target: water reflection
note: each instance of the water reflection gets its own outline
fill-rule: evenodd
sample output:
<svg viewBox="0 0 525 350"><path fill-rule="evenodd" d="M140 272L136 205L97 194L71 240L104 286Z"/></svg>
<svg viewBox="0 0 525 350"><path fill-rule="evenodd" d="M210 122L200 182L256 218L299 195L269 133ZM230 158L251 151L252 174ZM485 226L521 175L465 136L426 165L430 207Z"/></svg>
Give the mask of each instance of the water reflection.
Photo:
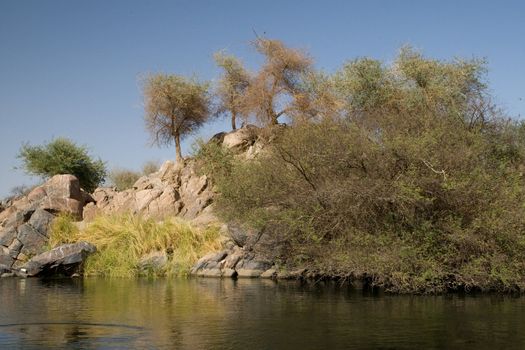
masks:
<svg viewBox="0 0 525 350"><path fill-rule="evenodd" d="M0 279L0 348L44 349L48 348L99 349L125 348L214 349L332 349L342 348L417 349L465 348L492 349L500 348L515 349L525 348L525 335L521 331L525 316L525 299L505 296L449 296L433 297L411 296L392 296L370 293L333 284L304 285L294 282L279 282L252 280L181 279L173 280L84 279L52 280L45 281L34 279Z"/></svg>

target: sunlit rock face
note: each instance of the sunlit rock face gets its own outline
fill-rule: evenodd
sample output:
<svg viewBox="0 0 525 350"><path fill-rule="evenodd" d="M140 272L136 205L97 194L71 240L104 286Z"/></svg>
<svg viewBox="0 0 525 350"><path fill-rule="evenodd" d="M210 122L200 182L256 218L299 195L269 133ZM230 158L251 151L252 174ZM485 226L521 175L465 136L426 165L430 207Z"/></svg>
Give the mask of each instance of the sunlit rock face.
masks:
<svg viewBox="0 0 525 350"><path fill-rule="evenodd" d="M178 216L191 221L199 225L205 225L218 219L213 214L213 203L214 193L211 181L206 175L198 174L196 160L187 159L180 163L166 161L157 172L138 179L132 188L124 191L117 191L112 188L97 188L93 194L93 203L88 203L83 211L83 217L86 222L92 221L97 215L119 214L128 213L135 215L141 215L146 218L161 219L172 216ZM259 128L251 124L234 131L215 135L210 142L217 142L232 151L236 156L247 159L253 158L262 148L258 141Z"/></svg>
<svg viewBox="0 0 525 350"><path fill-rule="evenodd" d="M195 170L195 161L188 160L182 166L169 161L165 162L158 172L140 178L131 189L119 192L111 188L97 188L93 194L94 203L87 205L84 209L84 220L91 221L98 215L106 215L127 213L141 215L146 218L162 219L166 217L177 216L190 220L195 218L204 213L205 209L213 203L213 193L208 176L197 174Z"/></svg>
<svg viewBox="0 0 525 350"><path fill-rule="evenodd" d="M0 214L0 268L7 269L19 267L31 257L43 252L49 239L49 225L56 216L61 213L67 213L78 219L82 218L83 208L86 202L92 201L92 197L81 189L77 178L71 175L56 175L43 184L33 189L29 194L12 200Z"/></svg>

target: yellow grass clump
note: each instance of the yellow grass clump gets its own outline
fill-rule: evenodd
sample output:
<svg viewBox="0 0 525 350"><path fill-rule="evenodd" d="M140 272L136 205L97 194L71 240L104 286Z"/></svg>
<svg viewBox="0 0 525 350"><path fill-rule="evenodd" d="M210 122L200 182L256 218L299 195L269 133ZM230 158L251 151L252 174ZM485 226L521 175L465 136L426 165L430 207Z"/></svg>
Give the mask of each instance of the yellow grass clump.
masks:
<svg viewBox="0 0 525 350"><path fill-rule="evenodd" d="M70 216L60 216L54 220L51 228L50 245L54 247L61 244L83 241L87 241L97 246L97 252L87 259L84 270L85 275L95 275L111 277L132 277L143 273L139 267L140 259L149 253L158 252L166 252L168 256L168 262L163 270L149 272L158 275L186 275L191 267L200 257L208 252L221 248L219 229L213 226L206 229L198 229L179 219L170 218L160 222L128 214L126 215L100 216L90 223L84 229L79 229Z"/></svg>

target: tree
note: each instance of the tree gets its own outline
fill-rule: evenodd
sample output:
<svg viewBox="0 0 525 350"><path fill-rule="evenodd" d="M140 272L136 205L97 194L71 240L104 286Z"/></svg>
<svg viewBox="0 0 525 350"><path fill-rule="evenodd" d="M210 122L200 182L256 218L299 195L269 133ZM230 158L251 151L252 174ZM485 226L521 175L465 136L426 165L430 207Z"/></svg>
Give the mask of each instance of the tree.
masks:
<svg viewBox="0 0 525 350"><path fill-rule="evenodd" d="M189 134L197 129L206 121L209 116L209 107L208 84L199 82L195 80L176 75L156 74L147 77L144 82L143 89L145 101L145 116L146 128L151 134L153 143L159 146L168 145L175 141L176 151L176 158L177 162L183 161L180 144L181 138Z"/></svg>
<svg viewBox="0 0 525 350"><path fill-rule="evenodd" d="M265 62L248 87L244 101L245 113L254 113L258 119L267 124L272 125L278 124L278 119L283 115L289 115L294 112L297 100L305 97L301 90L301 80L312 68L312 60L302 51L286 47L281 41L268 39L259 38L253 42L256 50L265 57Z"/></svg>
<svg viewBox="0 0 525 350"><path fill-rule="evenodd" d="M236 130L236 120L242 110L242 106L244 99L244 95L250 83L250 76L239 60L233 56L219 52L214 55L214 59L218 66L222 68L224 72L219 81L216 90L216 94L220 100L219 105L219 113L223 113L228 112L231 117L232 130Z"/></svg>
<svg viewBox="0 0 525 350"><path fill-rule="evenodd" d="M58 174L71 174L78 178L81 187L85 190L89 192L93 191L104 179L106 175L106 170L105 163L99 159L95 160L89 156L87 149L83 146L77 146L70 140L66 138L58 138L46 144L39 146L33 146L26 144L21 147L18 157L22 160L24 169L27 173L43 177L45 179Z"/></svg>
<svg viewBox="0 0 525 350"><path fill-rule="evenodd" d="M115 168L110 171L108 175L109 183L116 188L117 191L123 191L132 188L136 181L140 178L141 174L139 172L127 169Z"/></svg>

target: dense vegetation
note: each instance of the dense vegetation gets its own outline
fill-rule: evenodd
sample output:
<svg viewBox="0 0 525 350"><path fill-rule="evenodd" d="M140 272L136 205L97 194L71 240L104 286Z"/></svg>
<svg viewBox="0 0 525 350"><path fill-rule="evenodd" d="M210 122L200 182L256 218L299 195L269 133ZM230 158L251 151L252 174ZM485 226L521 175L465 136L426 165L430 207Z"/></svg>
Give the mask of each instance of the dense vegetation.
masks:
<svg viewBox="0 0 525 350"><path fill-rule="evenodd" d="M38 146L32 146L28 144L22 146L18 156L22 160L25 171L30 174L40 176L45 179L58 174L71 174L77 177L82 188L89 192L93 191L99 184L103 182L106 175L106 170L104 162L99 159L95 161L88 153L86 147L78 146L68 139L64 138L57 138L46 144Z"/></svg>
<svg viewBox="0 0 525 350"><path fill-rule="evenodd" d="M202 148L200 154L206 171L212 175L220 194L216 207L225 220L235 220L260 229L286 244L281 245L280 261L287 267L306 267L328 275L364 278L373 285L400 292L437 292L462 289L513 291L525 289L525 161L525 126L505 117L493 104L484 81L485 63L477 60L447 62L429 59L405 47L392 65L368 58L350 61L332 76L311 71L296 77L292 94L299 97L293 113L285 114L292 126L276 127L271 117L260 141L271 139L256 159L242 162L212 143Z"/></svg>
<svg viewBox="0 0 525 350"><path fill-rule="evenodd" d="M197 129L213 115L228 115L235 130L239 118L262 125L258 141L262 149L253 160L240 159L214 142L203 144L198 153L202 171L211 176L218 192L215 208L224 221L233 221L262 230L277 243L274 252L280 265L285 268L305 267L326 276L363 279L372 285L398 292L441 292L449 290L472 290L525 291L525 125L505 116L493 102L485 80L485 62L478 60L442 61L428 58L409 48L403 48L395 61L388 65L370 58L361 58L350 61L332 75L317 71L310 56L306 52L286 47L281 41L258 38L253 46L265 59L258 72L248 72L237 58L223 53L214 56L223 73L212 95L208 84L175 75L153 74L144 81L146 127L156 145L175 143L177 159L182 160L180 139ZM203 252L218 247L216 230L204 234L168 220L161 224L130 217L98 218L81 233L65 218L55 221L52 242L59 243L86 239L98 246L99 252L89 260L86 272L122 276L137 274L140 256L155 251L173 251L171 267L182 272ZM28 172L48 176L58 173L71 173L77 176L86 190L92 190L105 176L104 163L91 161L84 149L60 139L43 147L24 146L20 155ZM131 172L116 172L111 180L120 189L128 188L138 175Z"/></svg>

